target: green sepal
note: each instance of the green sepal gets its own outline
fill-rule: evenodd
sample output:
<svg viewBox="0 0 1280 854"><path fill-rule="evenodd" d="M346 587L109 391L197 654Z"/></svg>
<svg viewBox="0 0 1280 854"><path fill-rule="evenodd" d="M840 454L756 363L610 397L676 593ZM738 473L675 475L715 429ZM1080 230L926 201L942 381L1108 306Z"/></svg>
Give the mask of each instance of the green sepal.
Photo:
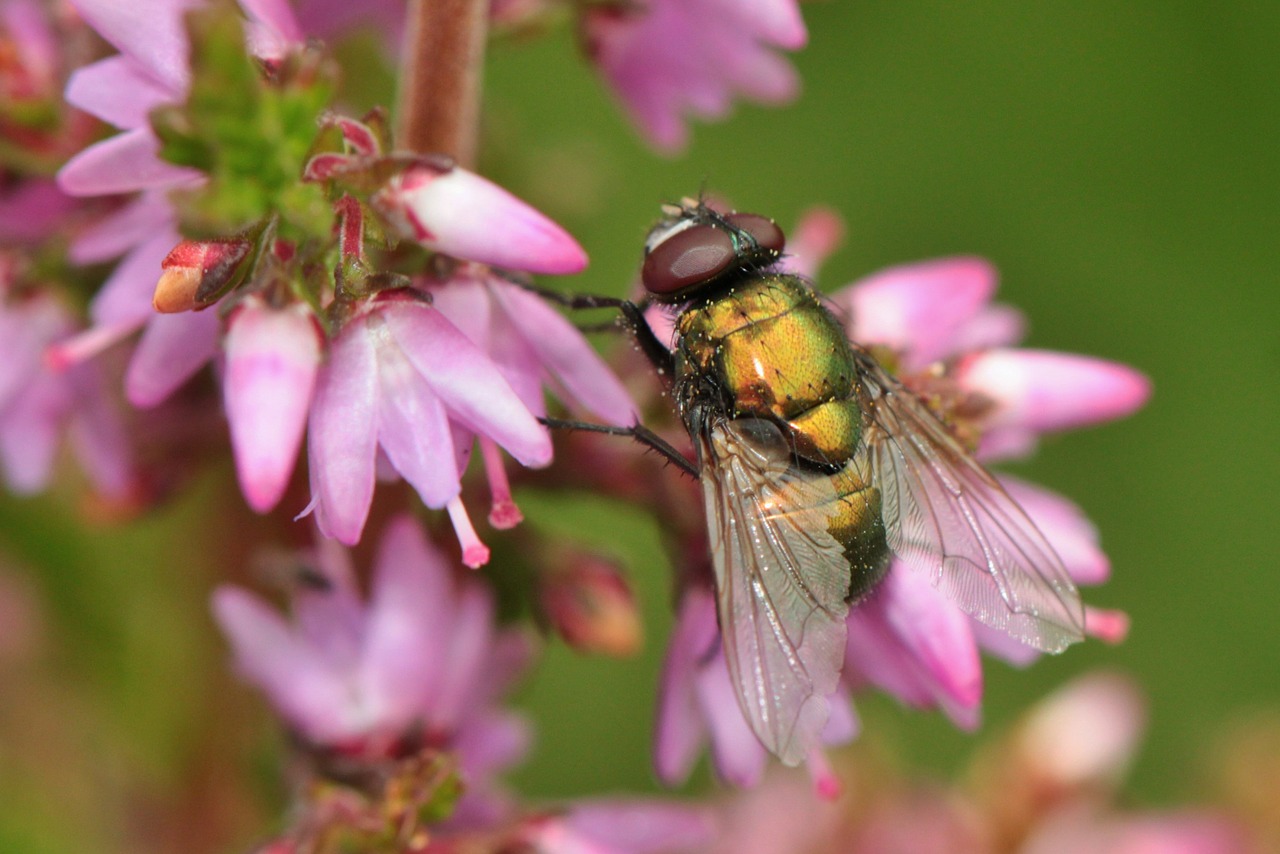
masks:
<svg viewBox="0 0 1280 854"><path fill-rule="evenodd" d="M278 216L281 237L297 243L328 237L333 216L322 188L300 182L303 165L315 139L317 118L324 112L334 92L335 72L331 63L314 49L299 49L274 65L264 65L246 54L243 20L231 4L218 4L189 12L186 21L191 43L192 82L186 103L159 109L152 114L152 126L161 142L160 157L168 162L201 170L209 179L201 186L173 194L183 233L200 239L239 231L270 216Z"/></svg>

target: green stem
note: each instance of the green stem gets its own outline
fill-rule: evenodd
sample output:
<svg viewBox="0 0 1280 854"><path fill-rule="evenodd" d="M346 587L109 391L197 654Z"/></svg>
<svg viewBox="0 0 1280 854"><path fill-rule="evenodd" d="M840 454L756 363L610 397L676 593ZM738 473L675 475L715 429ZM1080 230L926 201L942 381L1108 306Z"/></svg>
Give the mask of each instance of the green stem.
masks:
<svg viewBox="0 0 1280 854"><path fill-rule="evenodd" d="M400 82L401 87L396 132L396 148L410 152L446 154L464 166L475 166L483 59L488 21L489 0L409 0L406 39Z"/></svg>

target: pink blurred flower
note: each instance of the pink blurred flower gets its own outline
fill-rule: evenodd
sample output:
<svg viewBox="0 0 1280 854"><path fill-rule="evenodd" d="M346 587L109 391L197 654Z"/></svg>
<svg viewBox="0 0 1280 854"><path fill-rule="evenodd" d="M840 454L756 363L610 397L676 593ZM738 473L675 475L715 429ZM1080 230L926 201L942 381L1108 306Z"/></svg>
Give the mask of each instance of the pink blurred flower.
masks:
<svg viewBox="0 0 1280 854"><path fill-rule="evenodd" d="M313 505L320 531L350 545L358 540L370 507L379 447L390 465L414 487L429 508L448 507L464 551L464 561L475 567L487 561L487 550L475 535L459 497L461 477L474 435L484 436L505 448L523 465L544 466L551 458L550 437L487 356L435 308L407 292L388 292L365 302L347 319L332 341L327 363L321 369L311 412L308 443Z"/></svg>
<svg viewBox="0 0 1280 854"><path fill-rule="evenodd" d="M1092 854L1242 854L1251 850L1244 833L1223 816L1206 810L1110 816L1084 808L1054 817L1036 829L1020 850L1020 854L1073 854L1086 851Z"/></svg>
<svg viewBox="0 0 1280 854"><path fill-rule="evenodd" d="M75 332L74 319L53 295L42 291L21 295L12 293L11 273L4 271L0 285L0 400L0 455L11 490L25 495L42 491L48 485L60 439L65 434L86 473L99 493L112 498L125 497L132 484L131 458L123 427L106 393L97 365L81 365L68 372L51 371L44 356L48 347Z"/></svg>
<svg viewBox="0 0 1280 854"><path fill-rule="evenodd" d="M960 772L957 782L903 778L883 762L850 755L843 765L857 784L833 803L813 798L804 777L788 769L771 768L757 789L732 795L721 807L720 835L711 851L740 854L801 850L807 854L879 854L883 852L951 854L1103 852L1107 854L1226 854L1253 850L1244 826L1223 814L1201 807L1156 813L1122 811L1116 804L1122 777L1143 733L1144 703L1130 680L1113 674L1093 674L1074 681L1032 708L1008 735L984 744L976 762Z"/></svg>
<svg viewBox="0 0 1280 854"><path fill-rule="evenodd" d="M706 851L717 829L711 811L704 807L653 801L600 800L575 802L560 812L527 819L515 835L534 854L679 854Z"/></svg>
<svg viewBox="0 0 1280 854"><path fill-rule="evenodd" d="M321 542L292 598L293 621L287 621L254 595L234 587L219 587L213 598L214 615L230 641L242 676L262 689L281 716L314 750L358 762L376 763L427 747L455 753L467 790L455 813L455 821L490 821L505 808L492 777L524 755L528 742L526 723L496 704L523 668L529 652L525 634L496 629L493 600L487 588L472 579L459 579L410 518L402 516L390 522L379 547L368 602L360 600L347 553L331 541Z"/></svg>
<svg viewBox="0 0 1280 854"><path fill-rule="evenodd" d="M684 121L689 116L716 121L728 114L737 96L768 104L786 103L795 97L799 85L794 71L777 50L800 50L808 39L796 0L636 0L589 7L582 26L589 53L635 123L654 146L669 153L681 149L688 139Z"/></svg>

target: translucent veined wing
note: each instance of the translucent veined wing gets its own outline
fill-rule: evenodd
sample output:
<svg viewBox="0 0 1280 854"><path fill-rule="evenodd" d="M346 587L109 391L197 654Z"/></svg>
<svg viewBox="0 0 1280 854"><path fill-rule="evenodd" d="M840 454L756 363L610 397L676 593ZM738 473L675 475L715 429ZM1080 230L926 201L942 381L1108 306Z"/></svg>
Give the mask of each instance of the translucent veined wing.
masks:
<svg viewBox="0 0 1280 854"><path fill-rule="evenodd" d="M984 468L963 448L928 407L864 353L856 353L867 414L865 449L875 483L882 490L882 512L889 548L913 569L928 574L934 585L973 618L1041 651L1058 652L1084 637L1084 615L1079 596L1059 557L1025 512Z"/></svg>
<svg viewBox="0 0 1280 854"><path fill-rule="evenodd" d="M700 440L703 454L702 479L717 585L718 608L725 658L745 717L765 747L790 766L799 763L817 743L828 714L827 697L835 690L844 658L850 566L838 541L827 531L827 513L837 494L828 477L789 469L789 447L777 427L763 420L745 419L717 421Z"/></svg>

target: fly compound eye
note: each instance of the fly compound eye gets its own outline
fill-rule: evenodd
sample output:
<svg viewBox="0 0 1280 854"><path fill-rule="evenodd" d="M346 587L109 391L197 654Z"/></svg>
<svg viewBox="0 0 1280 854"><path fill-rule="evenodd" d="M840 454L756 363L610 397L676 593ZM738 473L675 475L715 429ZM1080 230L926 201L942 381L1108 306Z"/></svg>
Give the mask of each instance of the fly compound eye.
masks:
<svg viewBox="0 0 1280 854"><path fill-rule="evenodd" d="M726 222L751 236L761 248L772 253L781 253L785 245L785 235L778 225L772 220L764 216L750 213L733 213L724 217Z"/></svg>
<svg viewBox="0 0 1280 854"><path fill-rule="evenodd" d="M676 232L652 248L645 257L642 268L642 281L646 290L658 299L679 297L682 293L704 282L714 279L739 261L733 239L727 231L710 225L698 224Z"/></svg>

